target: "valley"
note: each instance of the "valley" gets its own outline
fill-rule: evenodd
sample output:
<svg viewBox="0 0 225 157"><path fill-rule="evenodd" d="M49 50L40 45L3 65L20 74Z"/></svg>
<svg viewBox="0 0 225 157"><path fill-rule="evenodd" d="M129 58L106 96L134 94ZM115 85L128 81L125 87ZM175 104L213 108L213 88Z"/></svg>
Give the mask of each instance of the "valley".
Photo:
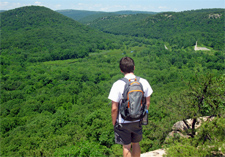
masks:
<svg viewBox="0 0 225 157"><path fill-rule="evenodd" d="M104 14L104 21L101 16L96 17L96 12L71 12L70 16L81 18L77 21L62 13L38 6L29 6L1 12L1 79L1 98L0 123L1 127L0 138L1 145L0 156L121 156L123 147L115 144L113 130L111 122L111 109L110 102L107 98L112 84L123 76L119 69L119 60L125 56L133 57L135 64L135 74L148 80L154 90L151 100L149 119L149 125L143 127L143 139L140 144L143 153L164 148L170 156L182 156L181 151L193 156L197 153L201 156L209 156L220 151L225 152L224 144L225 88L225 77L224 16L224 9L206 9L172 13L133 13L121 12L115 15ZM211 123L206 122L199 130L200 134L196 134L195 129L189 128L184 133L192 136L188 139L184 139L179 136L172 138L165 143L166 138L174 123L181 120L213 115L217 118ZM211 50L202 50L194 51L195 44L197 48L206 47ZM88 18L88 24L79 22Z"/></svg>

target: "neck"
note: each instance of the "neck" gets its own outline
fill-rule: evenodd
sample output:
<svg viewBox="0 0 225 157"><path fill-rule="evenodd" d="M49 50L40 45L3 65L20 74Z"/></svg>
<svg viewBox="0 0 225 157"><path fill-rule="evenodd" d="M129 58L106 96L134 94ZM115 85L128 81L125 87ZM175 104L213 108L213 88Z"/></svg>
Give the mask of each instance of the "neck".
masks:
<svg viewBox="0 0 225 157"><path fill-rule="evenodd" d="M134 75L134 73L132 72L130 73L124 73L124 76L129 75Z"/></svg>

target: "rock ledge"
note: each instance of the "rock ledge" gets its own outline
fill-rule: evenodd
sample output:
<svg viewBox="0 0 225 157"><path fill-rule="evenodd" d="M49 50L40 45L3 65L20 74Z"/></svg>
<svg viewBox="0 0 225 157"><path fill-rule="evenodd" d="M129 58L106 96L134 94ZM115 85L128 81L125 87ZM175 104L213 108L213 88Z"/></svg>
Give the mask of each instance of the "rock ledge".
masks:
<svg viewBox="0 0 225 157"><path fill-rule="evenodd" d="M141 157L163 157L164 153L165 155L165 150L163 149L160 149L152 151L145 153L141 154Z"/></svg>

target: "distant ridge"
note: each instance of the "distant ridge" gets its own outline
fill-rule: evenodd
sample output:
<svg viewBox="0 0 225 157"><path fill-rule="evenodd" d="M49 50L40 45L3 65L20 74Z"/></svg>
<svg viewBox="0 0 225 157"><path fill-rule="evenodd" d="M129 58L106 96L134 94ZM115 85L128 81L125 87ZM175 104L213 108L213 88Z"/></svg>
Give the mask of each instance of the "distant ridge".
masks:
<svg viewBox="0 0 225 157"><path fill-rule="evenodd" d="M142 11L137 11L129 10L126 10L122 11L118 11L113 13L122 14L129 14L127 15L134 14L157 14L158 12Z"/></svg>
<svg viewBox="0 0 225 157"><path fill-rule="evenodd" d="M155 12L139 11L126 10L122 11L110 12L97 11L93 11L77 10L68 9L66 10L56 10L56 12L58 12L62 14L75 20L84 24L91 22L99 18L107 16L111 16L122 15L126 14L126 15L143 14L158 14Z"/></svg>
<svg viewBox="0 0 225 157"><path fill-rule="evenodd" d="M94 14L98 14L100 13L104 14L104 12L97 11L93 11L77 10L67 9L65 10L56 10L56 12L60 13L77 21L79 21L81 19Z"/></svg>
<svg viewBox="0 0 225 157"><path fill-rule="evenodd" d="M185 48L189 46L194 46L196 41L198 40L200 44L207 46L213 47L217 49L223 49L223 44L224 32L224 23L225 9L203 9L199 10L196 10L180 12L165 12L151 15L145 14L137 14L126 16L119 16L121 15L113 16L109 16L102 18L97 19L92 22L90 22L89 26L97 29L107 33L118 35L124 35L149 38L160 39L170 43L170 44L174 44L181 48L181 47Z"/></svg>

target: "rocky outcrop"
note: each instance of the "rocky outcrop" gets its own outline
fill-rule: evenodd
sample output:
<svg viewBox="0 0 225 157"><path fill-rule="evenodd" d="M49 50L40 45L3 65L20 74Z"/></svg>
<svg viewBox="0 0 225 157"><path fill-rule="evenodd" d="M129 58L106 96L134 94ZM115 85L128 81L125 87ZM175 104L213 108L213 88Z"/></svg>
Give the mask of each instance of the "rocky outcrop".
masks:
<svg viewBox="0 0 225 157"><path fill-rule="evenodd" d="M188 119L184 121L179 121L174 124L172 128L173 131L169 133L165 141L166 142L168 138L173 137L178 134L179 134L180 137L188 138L191 136L187 135L184 135L182 132L190 128L192 128L192 126L194 119ZM156 150L149 152L141 154L141 157L163 157L164 153L165 155L165 150L163 149L160 149ZM207 121L211 121L216 117L206 116L205 117L201 117L196 119L195 125L195 129L199 128L203 122Z"/></svg>
<svg viewBox="0 0 225 157"><path fill-rule="evenodd" d="M173 137L174 137L174 136L179 134L180 137L188 138L192 136L190 134L186 134L188 135L181 133L189 129L192 129L192 127L194 119L188 119L184 121L179 121L174 124L172 128L172 132L169 133L165 141L167 141L168 138ZM206 116L205 117L201 117L196 119L194 127L194 129L198 129L201 125L203 122L207 121L211 121L215 118L214 117ZM197 135L197 132L196 133Z"/></svg>
<svg viewBox="0 0 225 157"><path fill-rule="evenodd" d="M209 19L213 18L214 19L220 18L222 15L223 14L209 14Z"/></svg>
<svg viewBox="0 0 225 157"><path fill-rule="evenodd" d="M157 150L156 150L142 154L141 153L141 157L161 157L165 154L165 150L163 149L159 149Z"/></svg>
<svg viewBox="0 0 225 157"><path fill-rule="evenodd" d="M192 128L193 119L187 119L186 121L185 119L186 123L185 125L184 121L179 121L174 124L172 128L173 131L184 131L188 129L188 128ZM208 121L212 121L214 118L215 117L206 116L204 117L197 118L197 120L195 124L195 129L197 129L201 126L202 122Z"/></svg>

